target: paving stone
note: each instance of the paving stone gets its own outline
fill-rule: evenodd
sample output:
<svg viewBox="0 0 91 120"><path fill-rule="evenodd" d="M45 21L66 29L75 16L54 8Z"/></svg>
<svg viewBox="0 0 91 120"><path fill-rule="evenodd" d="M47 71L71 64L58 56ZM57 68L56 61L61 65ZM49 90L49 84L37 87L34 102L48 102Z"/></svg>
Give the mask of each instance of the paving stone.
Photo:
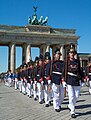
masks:
<svg viewBox="0 0 91 120"><path fill-rule="evenodd" d="M19 90L14 90L14 87L7 87L3 84L0 83L0 120L50 120L72 120L72 117L71 119L70 114L67 108L68 102L68 97L65 97L64 101L63 102L61 111L59 113L55 112L53 106L51 106L47 108L46 109L45 104L40 105L38 101L35 102L33 98L28 98L27 95L21 95L23 94L19 93ZM88 94L88 87L85 87L81 88L81 95L77 102L76 107L76 112L77 116L76 120L91 120L91 95Z"/></svg>

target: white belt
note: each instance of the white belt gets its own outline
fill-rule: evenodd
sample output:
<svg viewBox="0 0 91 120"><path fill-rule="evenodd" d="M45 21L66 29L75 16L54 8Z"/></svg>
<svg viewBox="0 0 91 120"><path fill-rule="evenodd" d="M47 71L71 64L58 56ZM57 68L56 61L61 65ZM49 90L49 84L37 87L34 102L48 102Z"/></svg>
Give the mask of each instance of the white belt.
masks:
<svg viewBox="0 0 91 120"><path fill-rule="evenodd" d="M91 73L88 74L91 75Z"/></svg>
<svg viewBox="0 0 91 120"><path fill-rule="evenodd" d="M40 76L38 73L37 76Z"/></svg>
<svg viewBox="0 0 91 120"><path fill-rule="evenodd" d="M57 75L62 75L62 73L53 71L52 73L59 74Z"/></svg>
<svg viewBox="0 0 91 120"><path fill-rule="evenodd" d="M29 75L28 78L31 78Z"/></svg>
<svg viewBox="0 0 91 120"><path fill-rule="evenodd" d="M68 72L68 75L75 76L76 76L78 75Z"/></svg>

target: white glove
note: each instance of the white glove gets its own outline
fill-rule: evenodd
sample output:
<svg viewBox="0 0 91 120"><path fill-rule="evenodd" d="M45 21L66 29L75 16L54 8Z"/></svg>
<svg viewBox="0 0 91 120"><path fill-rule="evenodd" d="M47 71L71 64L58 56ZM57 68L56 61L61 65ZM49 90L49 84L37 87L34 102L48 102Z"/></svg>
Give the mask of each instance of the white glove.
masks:
<svg viewBox="0 0 91 120"><path fill-rule="evenodd" d="M34 81L31 81L31 85L33 82ZM36 80L36 82L37 82L37 81Z"/></svg>
<svg viewBox="0 0 91 120"><path fill-rule="evenodd" d="M20 80L23 82L23 79Z"/></svg>
<svg viewBox="0 0 91 120"><path fill-rule="evenodd" d="M34 81L35 86L37 83L37 81Z"/></svg>
<svg viewBox="0 0 91 120"><path fill-rule="evenodd" d="M63 82L62 83L63 87L66 87L67 85L65 81Z"/></svg>
<svg viewBox="0 0 91 120"><path fill-rule="evenodd" d="M87 78L87 83L89 80L89 78Z"/></svg>
<svg viewBox="0 0 91 120"><path fill-rule="evenodd" d="M44 81L42 81L41 83L43 86Z"/></svg>
<svg viewBox="0 0 91 120"><path fill-rule="evenodd" d="M85 83L80 80L80 85L81 87L85 86Z"/></svg>
<svg viewBox="0 0 91 120"><path fill-rule="evenodd" d="M51 80L48 80L48 84L50 85L51 84Z"/></svg>
<svg viewBox="0 0 91 120"><path fill-rule="evenodd" d="M82 87L86 85L85 84L83 81L81 84Z"/></svg>

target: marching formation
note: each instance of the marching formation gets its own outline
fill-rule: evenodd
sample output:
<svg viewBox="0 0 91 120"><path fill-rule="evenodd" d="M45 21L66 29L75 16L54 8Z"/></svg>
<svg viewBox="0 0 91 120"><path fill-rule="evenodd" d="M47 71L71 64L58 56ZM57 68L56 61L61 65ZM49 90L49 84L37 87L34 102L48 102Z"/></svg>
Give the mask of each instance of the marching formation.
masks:
<svg viewBox="0 0 91 120"><path fill-rule="evenodd" d="M89 69L84 70L87 71L89 71L88 74L84 74L82 68L81 70L79 59L75 58L76 51L72 48L70 48L68 55L68 59L65 61L60 60L61 52L60 54L60 49L57 48L54 53L53 60L51 60L51 57L49 52L46 52L44 56L41 53L40 56L35 58L35 61L29 60L31 61L26 64L20 65L19 70L15 70L15 72L13 75L9 70L6 76L6 80L9 82L6 81L5 84L11 86L12 79L14 79L14 83L16 91L18 88L20 92L21 93L28 96L30 98L34 97L34 101L36 101L38 100L40 104L45 104L45 107L49 107L51 105L53 100L53 107L56 112L60 112L61 110L62 105L61 105L64 99L65 92L67 92L68 97L69 99L69 103L67 107L69 110L72 118L76 118L75 109L75 105L80 93L81 85L83 86L84 84L83 85L85 78L89 81L90 85L89 90L90 95L91 93L91 64L89 65Z"/></svg>

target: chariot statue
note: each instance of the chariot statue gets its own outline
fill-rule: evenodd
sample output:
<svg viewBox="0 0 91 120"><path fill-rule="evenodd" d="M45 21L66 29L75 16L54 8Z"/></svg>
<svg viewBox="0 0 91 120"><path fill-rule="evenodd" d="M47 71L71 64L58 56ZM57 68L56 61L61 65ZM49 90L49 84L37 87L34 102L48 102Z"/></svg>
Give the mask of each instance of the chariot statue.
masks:
<svg viewBox="0 0 91 120"><path fill-rule="evenodd" d="M37 7L33 7L34 9L34 14L32 15L32 19L29 15L28 18L28 24L35 25L37 25L46 26L46 25L48 21L48 17L47 16L44 20L42 15L41 17L40 15L40 19L38 20L36 12L37 12Z"/></svg>

